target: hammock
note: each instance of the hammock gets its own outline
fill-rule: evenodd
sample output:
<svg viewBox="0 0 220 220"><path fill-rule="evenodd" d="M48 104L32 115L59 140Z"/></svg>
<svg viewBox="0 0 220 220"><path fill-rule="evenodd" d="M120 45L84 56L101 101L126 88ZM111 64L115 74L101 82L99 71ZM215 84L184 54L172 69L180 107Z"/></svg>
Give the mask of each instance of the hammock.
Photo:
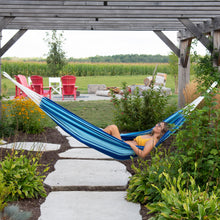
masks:
<svg viewBox="0 0 220 220"><path fill-rule="evenodd" d="M131 156L136 156L134 152L128 144L123 141L116 138L108 134L101 129L95 126L71 112L49 99L38 94L17 82L13 79L5 72L3 72L3 75L10 80L17 86L27 94L50 118L65 131L70 135L86 145L103 153L115 159L120 160L125 160L130 159ZM170 131L166 132L161 139L157 143L156 147L169 137L170 135L184 123L185 119L183 114L183 110L179 110L163 121L174 125L174 128ZM127 134L122 134L121 136L123 140L131 140L137 136L150 133L152 129L139 132L135 132ZM200 96L194 101L190 105L194 106L190 109L192 110L202 101L204 97ZM213 84L208 92L218 84L213 82ZM141 146L136 146L141 150L144 148Z"/></svg>

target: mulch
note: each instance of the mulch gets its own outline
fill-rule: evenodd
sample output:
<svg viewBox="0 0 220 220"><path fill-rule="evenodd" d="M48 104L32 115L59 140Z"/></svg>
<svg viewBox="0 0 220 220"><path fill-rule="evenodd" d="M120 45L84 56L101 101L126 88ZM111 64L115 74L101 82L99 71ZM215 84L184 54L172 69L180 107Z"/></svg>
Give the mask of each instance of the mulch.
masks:
<svg viewBox="0 0 220 220"><path fill-rule="evenodd" d="M57 129L50 128L46 128L44 132L40 134L28 134L20 132L13 136L8 138L3 139L9 143L14 142L37 142L48 143L61 144L61 148L57 151L44 152L40 160L40 164L45 165L49 165L50 168L45 174L46 177L50 172L54 171L54 166L56 162L59 158L58 154L67 150L70 149L69 143L68 143L67 139L58 132ZM18 205L20 209L24 211L28 211L32 212L32 220L37 220L40 216L40 206L45 200L45 198L37 198L35 199L25 199L14 202L10 204ZM153 216L151 214L147 214L148 210L142 204L140 213L142 216L142 220L146 220ZM134 173L131 167L131 160L124 161L118 161L124 164L129 172L133 175ZM0 149L0 160L2 160L7 154L11 152L11 150ZM170 147L170 140L165 142L164 141L165 147ZM47 195L51 190L49 186L45 186L45 191L46 189ZM137 159L134 159L134 162L137 163ZM42 170L46 167L42 166ZM150 156L147 158L146 159L150 159ZM23 153L29 153L24 151Z"/></svg>

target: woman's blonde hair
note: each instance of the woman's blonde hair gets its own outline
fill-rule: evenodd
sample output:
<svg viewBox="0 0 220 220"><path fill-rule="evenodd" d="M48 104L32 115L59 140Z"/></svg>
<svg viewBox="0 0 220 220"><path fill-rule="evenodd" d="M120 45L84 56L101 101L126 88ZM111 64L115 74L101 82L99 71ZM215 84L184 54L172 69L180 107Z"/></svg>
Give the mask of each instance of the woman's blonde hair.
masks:
<svg viewBox="0 0 220 220"><path fill-rule="evenodd" d="M169 130L168 125L168 123L166 122L161 122L164 123L164 127L161 132L160 138Z"/></svg>
<svg viewBox="0 0 220 220"><path fill-rule="evenodd" d="M164 124L164 127L161 131L161 133L158 138L159 139L169 130L168 125L168 123L166 122L159 122ZM151 135L155 134L154 133L154 132L152 129Z"/></svg>

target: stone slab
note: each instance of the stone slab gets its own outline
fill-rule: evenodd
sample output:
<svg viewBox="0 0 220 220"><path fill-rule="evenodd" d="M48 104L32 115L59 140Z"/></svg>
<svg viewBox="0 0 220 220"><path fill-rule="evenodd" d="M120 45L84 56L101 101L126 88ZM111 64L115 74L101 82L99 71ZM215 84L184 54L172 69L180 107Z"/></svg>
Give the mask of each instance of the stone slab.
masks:
<svg viewBox="0 0 220 220"><path fill-rule="evenodd" d="M110 90L97 90L96 93L97 96L104 96L108 97L112 95L111 94Z"/></svg>
<svg viewBox="0 0 220 220"><path fill-rule="evenodd" d="M105 90L106 89L106 85L104 84L88 84L88 94L95 94L97 90Z"/></svg>
<svg viewBox="0 0 220 220"><path fill-rule="evenodd" d="M127 184L131 175L126 169L126 167L121 163L116 161L104 160L81 160L61 159L56 162L55 167L55 171L51 172L45 179L44 183L50 186L54 190L79 190L109 189L122 190L126 189Z"/></svg>
<svg viewBox="0 0 220 220"><path fill-rule="evenodd" d="M75 149L71 149L59 154L60 157L63 158L82 159L112 159L111 157L100 152L96 150L89 148L73 148Z"/></svg>
<svg viewBox="0 0 220 220"><path fill-rule="evenodd" d="M78 147L83 148L87 148L89 147L84 144L80 142L74 138L70 136L71 137L67 137L67 139L70 145L70 147Z"/></svg>
<svg viewBox="0 0 220 220"><path fill-rule="evenodd" d="M21 150L36 151L52 151L59 150L61 146L60 144L43 143L39 142L13 142L15 143L10 143L2 145L0 145L0 148L12 149L13 148L17 150Z"/></svg>
<svg viewBox="0 0 220 220"><path fill-rule="evenodd" d="M64 136L71 136L66 132L61 128L62 127L57 126L56 125L56 129Z"/></svg>
<svg viewBox="0 0 220 220"><path fill-rule="evenodd" d="M41 217L37 220L94 220L92 219L99 220L141 220L142 218L139 212L140 210L140 205L138 204L132 203L125 200L126 192L122 191L112 192L97 192L81 191L69 192L66 191L62 192L51 192L47 197L45 201L41 206Z"/></svg>

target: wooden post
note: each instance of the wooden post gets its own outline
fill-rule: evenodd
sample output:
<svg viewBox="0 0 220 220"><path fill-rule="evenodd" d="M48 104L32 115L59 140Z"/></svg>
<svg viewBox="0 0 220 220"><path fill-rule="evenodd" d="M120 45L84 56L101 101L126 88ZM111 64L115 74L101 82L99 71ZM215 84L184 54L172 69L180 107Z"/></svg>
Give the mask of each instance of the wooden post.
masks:
<svg viewBox="0 0 220 220"><path fill-rule="evenodd" d="M1 55L0 57L0 98L1 96ZM2 114L2 108L1 97L0 99L0 120L1 122ZM0 28L0 48L1 50L1 45L2 35L2 31Z"/></svg>
<svg viewBox="0 0 220 220"><path fill-rule="evenodd" d="M178 106L179 108L183 108L185 104L185 98L183 92L187 84L189 83L190 79L190 55L189 57L191 43L191 39L186 39L188 40L180 40L180 53L178 71Z"/></svg>
<svg viewBox="0 0 220 220"><path fill-rule="evenodd" d="M214 67L218 67L218 71L220 71L220 30L215 30L217 31L213 31L212 36L213 34L213 57L214 57L213 61L213 65Z"/></svg>

